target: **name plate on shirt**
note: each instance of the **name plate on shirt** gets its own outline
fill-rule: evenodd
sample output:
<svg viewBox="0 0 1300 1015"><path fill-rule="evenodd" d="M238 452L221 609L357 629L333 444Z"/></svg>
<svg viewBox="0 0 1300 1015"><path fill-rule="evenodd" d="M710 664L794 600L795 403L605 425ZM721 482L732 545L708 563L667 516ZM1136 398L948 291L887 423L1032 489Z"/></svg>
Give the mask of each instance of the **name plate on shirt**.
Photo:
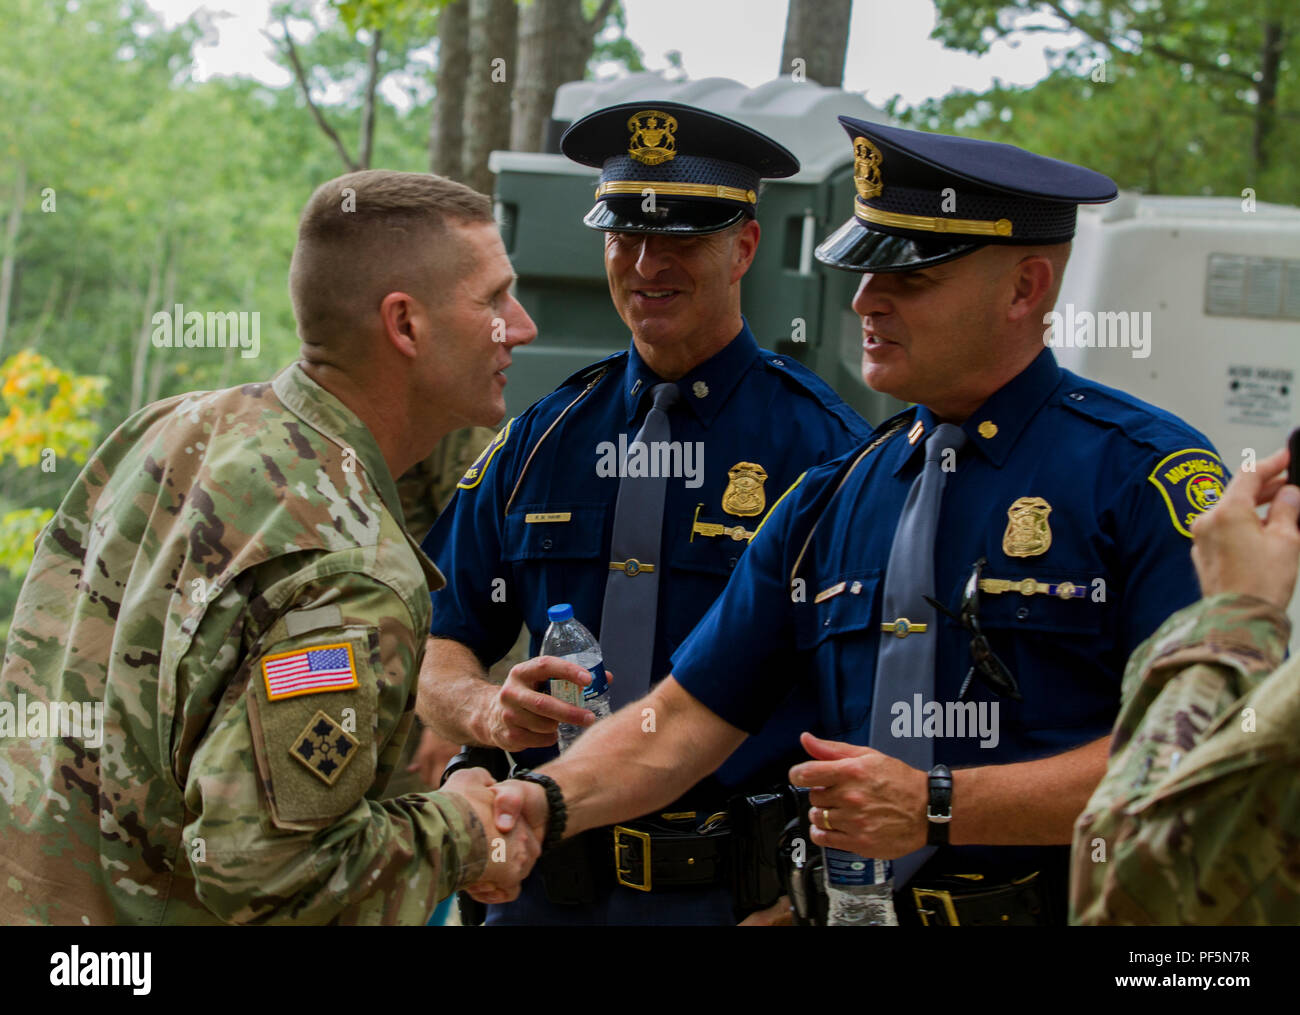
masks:
<svg viewBox="0 0 1300 1015"><path fill-rule="evenodd" d="M556 523L569 522L572 516L571 512L552 512L548 513L529 513L525 515L525 524L540 523Z"/></svg>

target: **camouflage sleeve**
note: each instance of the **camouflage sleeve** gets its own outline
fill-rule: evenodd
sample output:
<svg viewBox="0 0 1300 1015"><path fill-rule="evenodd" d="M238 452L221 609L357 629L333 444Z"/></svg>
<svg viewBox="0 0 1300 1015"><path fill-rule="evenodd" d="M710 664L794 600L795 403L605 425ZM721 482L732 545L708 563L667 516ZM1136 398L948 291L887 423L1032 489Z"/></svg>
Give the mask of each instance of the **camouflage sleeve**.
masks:
<svg viewBox="0 0 1300 1015"><path fill-rule="evenodd" d="M197 745L185 784L186 809L193 816L183 833L199 899L220 919L233 923L423 923L440 899L482 875L487 849L485 832L463 797L446 793L413 794L395 799L377 799L376 778L409 714L411 689L424 641L423 624L398 594L377 578L353 572L337 573L318 563L313 581L298 585L282 611L252 646L205 736Z"/></svg>
<svg viewBox="0 0 1300 1015"><path fill-rule="evenodd" d="M1251 721L1250 709L1241 707L1284 658L1291 625L1283 612L1271 604L1250 596L1220 595L1199 602L1174 614L1133 653L1125 673L1121 710L1115 726L1107 772L1076 823L1071 874L1071 922L1081 924L1164 924L1214 922L1205 907L1212 894L1205 890L1210 865L1221 868L1230 859L1222 851L1238 831L1248 840L1254 828L1253 810L1244 804L1249 795L1235 780L1251 781L1250 765L1260 759L1250 752L1264 741L1242 741L1241 732ZM1233 912L1231 893L1220 890L1213 904L1222 912ZM1214 822L1214 836L1194 835L1199 820Z"/></svg>

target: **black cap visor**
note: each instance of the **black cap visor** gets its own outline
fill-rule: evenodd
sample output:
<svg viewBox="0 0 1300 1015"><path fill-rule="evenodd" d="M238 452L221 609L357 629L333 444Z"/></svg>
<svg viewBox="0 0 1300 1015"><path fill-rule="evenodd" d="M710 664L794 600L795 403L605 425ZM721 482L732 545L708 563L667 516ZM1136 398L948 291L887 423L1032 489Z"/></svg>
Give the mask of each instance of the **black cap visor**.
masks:
<svg viewBox="0 0 1300 1015"><path fill-rule="evenodd" d="M606 198L597 202L584 218L584 224L591 228L608 232L696 235L718 232L750 216L743 208L722 206L718 203L656 197L654 213L644 211L640 197Z"/></svg>
<svg viewBox="0 0 1300 1015"><path fill-rule="evenodd" d="M948 238L921 239L886 233L865 227L856 217L847 221L816 248L815 255L818 261L833 267L851 271L880 273L912 271L943 263L973 252L988 244Z"/></svg>

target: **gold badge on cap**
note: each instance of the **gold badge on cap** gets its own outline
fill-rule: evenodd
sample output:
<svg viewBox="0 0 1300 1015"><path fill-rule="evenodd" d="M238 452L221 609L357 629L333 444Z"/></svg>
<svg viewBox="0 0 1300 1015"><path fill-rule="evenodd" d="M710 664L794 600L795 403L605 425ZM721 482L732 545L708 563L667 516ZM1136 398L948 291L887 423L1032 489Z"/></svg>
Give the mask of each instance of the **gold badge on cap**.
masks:
<svg viewBox="0 0 1300 1015"><path fill-rule="evenodd" d="M763 485L768 475L765 469L759 464L747 462L739 462L729 470L729 482L722 499L722 508L726 513L741 517L757 516L762 513L765 507L765 494Z"/></svg>
<svg viewBox="0 0 1300 1015"><path fill-rule="evenodd" d="M1008 511L1008 523L1003 538L1003 550L1010 557L1030 557L1044 554L1051 545L1052 537L1047 518L1052 509L1046 500L1040 497L1022 497L1013 502Z"/></svg>
<svg viewBox="0 0 1300 1015"><path fill-rule="evenodd" d="M655 110L644 110L633 115L627 122L631 135L628 151L630 157L647 165L658 165L671 160L675 157L675 132L678 125L674 116Z"/></svg>
<svg viewBox="0 0 1300 1015"><path fill-rule="evenodd" d="M883 189L883 179L880 168L883 158L878 148L867 138L859 136L854 139L854 182L859 196L865 200L880 194Z"/></svg>

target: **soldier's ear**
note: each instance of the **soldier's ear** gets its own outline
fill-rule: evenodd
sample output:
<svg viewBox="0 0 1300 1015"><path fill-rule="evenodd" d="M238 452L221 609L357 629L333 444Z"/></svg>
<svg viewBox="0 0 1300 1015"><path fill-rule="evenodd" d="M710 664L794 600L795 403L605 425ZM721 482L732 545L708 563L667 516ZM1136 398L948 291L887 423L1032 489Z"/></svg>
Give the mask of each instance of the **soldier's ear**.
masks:
<svg viewBox="0 0 1300 1015"><path fill-rule="evenodd" d="M417 331L425 313L423 306L407 293L398 291L387 294L381 302L379 310L383 334L386 341L402 355L413 360L417 354Z"/></svg>

